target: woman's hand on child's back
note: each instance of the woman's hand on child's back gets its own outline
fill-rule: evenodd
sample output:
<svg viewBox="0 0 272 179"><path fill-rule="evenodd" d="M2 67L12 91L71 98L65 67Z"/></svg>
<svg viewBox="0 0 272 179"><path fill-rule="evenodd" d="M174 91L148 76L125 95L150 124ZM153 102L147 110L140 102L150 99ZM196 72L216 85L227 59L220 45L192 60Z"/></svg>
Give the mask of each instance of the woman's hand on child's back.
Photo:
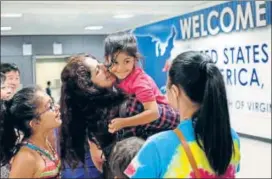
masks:
<svg viewBox="0 0 272 179"><path fill-rule="evenodd" d="M110 121L112 122L108 125L109 129L108 131L111 133L114 133L120 130L125 127L125 120L126 122L125 118L116 118Z"/></svg>

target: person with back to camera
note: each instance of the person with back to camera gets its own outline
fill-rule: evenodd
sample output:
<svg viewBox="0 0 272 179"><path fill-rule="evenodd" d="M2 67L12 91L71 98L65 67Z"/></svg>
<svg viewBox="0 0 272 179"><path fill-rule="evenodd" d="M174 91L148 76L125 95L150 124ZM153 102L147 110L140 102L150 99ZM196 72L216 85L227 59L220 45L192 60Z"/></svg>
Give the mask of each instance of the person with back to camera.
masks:
<svg viewBox="0 0 272 179"><path fill-rule="evenodd" d="M140 68L137 64L140 58L138 52L136 39L134 35L130 33L120 32L118 33L109 35L105 40L105 51L106 65L111 73L115 75L119 81L118 87L122 89L127 94L133 95L143 104L144 108L143 112L134 116L123 118L118 118L112 119L109 125L109 132L113 133L121 130L125 128L143 125L149 125L156 120L161 121L167 120L172 121L173 125L179 118L179 114L169 105L167 100L165 96L161 93L153 79Z"/></svg>
<svg viewBox="0 0 272 179"><path fill-rule="evenodd" d="M235 173L239 171L240 167L240 141L236 132L231 128L226 91L223 77L220 71L207 55L194 51L189 51L179 54L173 61L169 69L167 88L167 96L172 106L180 111L181 122L177 129L159 133L150 137L129 165L124 172L130 178L224 178L235 178Z"/></svg>
<svg viewBox="0 0 272 179"><path fill-rule="evenodd" d="M115 143L109 157L108 161L104 162L108 162L107 169L103 169L103 172L106 172L105 176L107 177L105 178L112 178L117 179L124 178L122 179L128 178L123 172L129 164L134 157L135 157L137 153L143 145L145 141L143 139L136 137L131 137L124 139Z"/></svg>

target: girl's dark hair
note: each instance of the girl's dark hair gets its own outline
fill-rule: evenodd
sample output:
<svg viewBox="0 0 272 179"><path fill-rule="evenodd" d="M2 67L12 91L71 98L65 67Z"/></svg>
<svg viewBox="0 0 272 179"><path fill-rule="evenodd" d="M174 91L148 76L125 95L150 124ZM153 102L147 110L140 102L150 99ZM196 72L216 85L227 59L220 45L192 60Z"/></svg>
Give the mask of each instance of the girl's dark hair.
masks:
<svg viewBox="0 0 272 179"><path fill-rule="evenodd" d="M35 118L36 118L37 114L36 110L38 106L38 99L36 96L36 92L41 89L34 87L28 87L22 89L15 94L11 100L7 101L0 100L1 109L0 114L0 164L3 165L7 164L10 160L17 152L19 148L16 144L19 144L20 141L18 141L20 137L19 131L23 133L24 139L30 138L32 131L28 123Z"/></svg>
<svg viewBox="0 0 272 179"><path fill-rule="evenodd" d="M107 155L108 147L115 139L115 135L109 133L108 128L109 120L111 120L111 109L112 109L120 104L126 99L126 95L119 90L114 91L112 88L103 88L98 86L91 81L91 73L89 67L86 66L85 59L89 56L81 55L77 55L69 58L68 64L64 68L61 74L62 87L61 87L60 110L62 116L61 141L61 158L67 162L70 166L75 167L80 160L84 164L85 153L88 152L87 144L87 139L95 142Z"/></svg>
<svg viewBox="0 0 272 179"><path fill-rule="evenodd" d="M143 139L136 137L130 137L116 143L113 148L112 150L108 161L109 165L110 172L113 177L117 176L119 178L128 178L128 177L124 175L124 172L132 160L136 155L143 145L145 141Z"/></svg>
<svg viewBox="0 0 272 179"><path fill-rule="evenodd" d="M111 57L112 61L111 63L114 63L117 56L119 52L126 52L128 55L133 57L137 59L140 59L141 57L138 51L137 45L137 41L135 36L131 33L127 32L117 32L107 36L104 42L104 55L106 58L107 61L107 57ZM117 52L117 55L114 55L116 54Z"/></svg>
<svg viewBox="0 0 272 179"><path fill-rule="evenodd" d="M190 51L179 54L173 61L169 71L169 83L168 87L173 84L181 87L192 101L200 105L200 107L193 117L195 124L195 134L198 144L204 151L212 168L213 168L217 175L219 176L225 173L227 168L229 165L233 152L233 141L232 139L230 122L228 105L226 91L223 77L219 70L212 61L210 57L199 52L193 51Z"/></svg>

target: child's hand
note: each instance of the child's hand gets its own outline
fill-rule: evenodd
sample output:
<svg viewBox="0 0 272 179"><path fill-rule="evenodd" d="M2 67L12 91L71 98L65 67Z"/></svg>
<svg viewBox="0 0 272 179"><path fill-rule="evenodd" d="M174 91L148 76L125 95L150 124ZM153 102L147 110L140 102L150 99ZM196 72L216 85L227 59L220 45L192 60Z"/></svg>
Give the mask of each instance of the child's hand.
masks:
<svg viewBox="0 0 272 179"><path fill-rule="evenodd" d="M119 131L120 129L124 128L125 120L124 118L116 118L110 121L112 122L108 125L109 128L109 132L112 133Z"/></svg>

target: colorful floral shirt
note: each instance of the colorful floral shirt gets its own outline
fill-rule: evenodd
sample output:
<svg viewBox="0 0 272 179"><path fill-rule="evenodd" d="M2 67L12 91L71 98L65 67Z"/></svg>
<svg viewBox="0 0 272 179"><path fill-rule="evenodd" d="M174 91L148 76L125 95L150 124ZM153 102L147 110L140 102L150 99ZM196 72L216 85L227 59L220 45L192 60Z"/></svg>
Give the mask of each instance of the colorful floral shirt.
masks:
<svg viewBox="0 0 272 179"><path fill-rule="evenodd" d="M194 173L185 152L179 139L173 131L165 131L167 132L162 132L150 137L136 156L124 172L128 177L133 178L195 178ZM180 123L178 127L182 132L185 137L188 144L189 145L195 159L202 178L217 178L213 170L210 165L204 152L197 143L195 138L193 124L192 120L185 120ZM239 171L240 155L240 143L239 138L236 132L232 129L232 135L234 143L234 152L229 166L225 174L220 177L227 178L235 178L235 173Z"/></svg>

